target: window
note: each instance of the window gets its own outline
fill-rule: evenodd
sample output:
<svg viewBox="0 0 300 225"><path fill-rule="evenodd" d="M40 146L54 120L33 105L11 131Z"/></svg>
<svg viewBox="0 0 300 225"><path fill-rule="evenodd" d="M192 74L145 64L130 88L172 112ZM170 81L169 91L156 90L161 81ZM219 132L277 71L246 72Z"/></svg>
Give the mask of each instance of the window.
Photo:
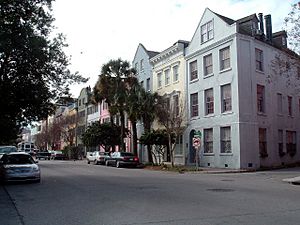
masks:
<svg viewBox="0 0 300 225"><path fill-rule="evenodd" d="M138 62L136 62L135 65L135 69L138 74Z"/></svg>
<svg viewBox="0 0 300 225"><path fill-rule="evenodd" d="M191 107L191 117L199 116L198 115L198 93L193 93L195 94L191 94L190 98L191 104L190 103Z"/></svg>
<svg viewBox="0 0 300 225"><path fill-rule="evenodd" d="M280 156L283 156L285 154L283 150L283 130L278 130L278 152Z"/></svg>
<svg viewBox="0 0 300 225"><path fill-rule="evenodd" d="M78 105L81 106L81 99L79 99L79 101Z"/></svg>
<svg viewBox="0 0 300 225"><path fill-rule="evenodd" d="M141 81L140 84L143 89L144 87L144 81Z"/></svg>
<svg viewBox="0 0 300 225"><path fill-rule="evenodd" d="M104 100L103 105L103 110L107 110L108 109L108 105Z"/></svg>
<svg viewBox="0 0 300 225"><path fill-rule="evenodd" d="M179 96L178 95L174 95L173 98L173 108L174 112L173 112L176 117L180 116L179 115Z"/></svg>
<svg viewBox="0 0 300 225"><path fill-rule="evenodd" d="M212 39L213 39L213 22L212 20L207 23L201 26L201 43L203 43Z"/></svg>
<svg viewBox="0 0 300 225"><path fill-rule="evenodd" d="M150 89L150 78L147 78L146 83L146 90L149 91Z"/></svg>
<svg viewBox="0 0 300 225"><path fill-rule="evenodd" d="M230 111L232 110L231 95L231 86L232 85L229 84L221 86L221 96L222 100L221 101L222 113L225 112Z"/></svg>
<svg viewBox="0 0 300 225"><path fill-rule="evenodd" d="M267 145L266 132L266 128L259 128L259 147L260 157L266 157L268 156L267 149Z"/></svg>
<svg viewBox="0 0 300 225"><path fill-rule="evenodd" d="M300 66L298 66L297 69L297 79L300 79Z"/></svg>
<svg viewBox="0 0 300 225"><path fill-rule="evenodd" d="M214 112L214 104L213 89L211 88L212 89L205 90L205 113L206 115L211 114L215 113Z"/></svg>
<svg viewBox="0 0 300 225"><path fill-rule="evenodd" d="M220 69L221 71L226 69L229 68L230 68L230 48L228 47L225 48L220 50Z"/></svg>
<svg viewBox="0 0 300 225"><path fill-rule="evenodd" d="M98 111L98 105L94 106L94 112L97 113Z"/></svg>
<svg viewBox="0 0 300 225"><path fill-rule="evenodd" d="M293 111L292 106L292 97L290 96L288 96L288 115L291 116L292 116L292 109Z"/></svg>
<svg viewBox="0 0 300 225"><path fill-rule="evenodd" d="M264 99L265 94L264 93L265 91L264 86L260 85L257 85L257 109L259 113L265 113L265 109L264 104L265 104Z"/></svg>
<svg viewBox="0 0 300 225"><path fill-rule="evenodd" d="M209 75L213 73L212 55L213 54L209 54L209 55L203 57L204 72L204 76L205 76Z"/></svg>
<svg viewBox="0 0 300 225"><path fill-rule="evenodd" d="M256 65L256 70L261 71L263 71L263 51L259 49L255 49L255 53Z"/></svg>
<svg viewBox="0 0 300 225"><path fill-rule="evenodd" d="M173 82L174 82L178 81L179 77L178 70L178 66L177 65L173 67Z"/></svg>
<svg viewBox="0 0 300 225"><path fill-rule="evenodd" d="M277 110L278 114L282 114L283 113L282 98L282 94L281 93L277 93Z"/></svg>
<svg viewBox="0 0 300 225"><path fill-rule="evenodd" d="M197 61L194 61L190 63L190 81L194 80L198 78L197 69Z"/></svg>
<svg viewBox="0 0 300 225"><path fill-rule="evenodd" d="M170 70L168 69L164 71L165 77L165 85L169 85L170 83Z"/></svg>
<svg viewBox="0 0 300 225"><path fill-rule="evenodd" d="M158 83L157 82L158 88L162 87L162 73L158 73L157 76L157 81Z"/></svg>
<svg viewBox="0 0 300 225"><path fill-rule="evenodd" d="M141 71L144 70L144 62L143 58L140 62L140 69Z"/></svg>
<svg viewBox="0 0 300 225"><path fill-rule="evenodd" d="M221 153L232 153L231 146L231 127L221 127Z"/></svg>
<svg viewBox="0 0 300 225"><path fill-rule="evenodd" d="M183 154L183 137L184 136L180 135L176 138L176 140L175 155L179 155Z"/></svg>
<svg viewBox="0 0 300 225"><path fill-rule="evenodd" d="M170 104L170 98L168 97L166 98L165 99L165 105L168 110L169 110L171 105Z"/></svg>
<svg viewBox="0 0 300 225"><path fill-rule="evenodd" d="M294 156L296 152L296 132L294 131L286 131L286 143L287 153L291 155L292 156Z"/></svg>
<svg viewBox="0 0 300 225"><path fill-rule="evenodd" d="M213 153L213 129L211 128L209 129L204 129L204 153Z"/></svg>

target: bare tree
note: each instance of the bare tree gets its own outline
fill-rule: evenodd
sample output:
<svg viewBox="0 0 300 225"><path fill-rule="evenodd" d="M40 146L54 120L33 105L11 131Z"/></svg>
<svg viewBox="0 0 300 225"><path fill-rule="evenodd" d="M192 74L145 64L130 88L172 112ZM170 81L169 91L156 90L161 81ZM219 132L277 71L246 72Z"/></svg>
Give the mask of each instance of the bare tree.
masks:
<svg viewBox="0 0 300 225"><path fill-rule="evenodd" d="M166 97L166 96L162 98L160 106L157 113L158 121L166 130L166 132L168 136L168 149L166 149L170 151L170 157L172 168L174 165L174 153L176 148L177 142L177 141L183 133L187 126L186 109L185 105L183 100L180 100L179 95L174 95L172 96L173 100L171 104L170 102L170 98Z"/></svg>
<svg viewBox="0 0 300 225"><path fill-rule="evenodd" d="M299 54L300 54L300 2L299 2L295 4L292 4L292 8L287 17L286 17L284 21L285 23L285 29L287 30L289 38L289 44L292 50Z"/></svg>

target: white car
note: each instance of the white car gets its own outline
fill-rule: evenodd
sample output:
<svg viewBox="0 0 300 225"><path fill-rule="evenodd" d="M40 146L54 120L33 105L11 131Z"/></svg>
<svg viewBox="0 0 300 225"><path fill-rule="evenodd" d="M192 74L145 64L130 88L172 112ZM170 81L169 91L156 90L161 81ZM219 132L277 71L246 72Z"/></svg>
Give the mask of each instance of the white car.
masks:
<svg viewBox="0 0 300 225"><path fill-rule="evenodd" d="M89 165L92 161L95 165L98 164L105 164L106 161L109 157L110 159L110 154L108 152L104 152L97 151L93 152L87 152L87 162Z"/></svg>
<svg viewBox="0 0 300 225"><path fill-rule="evenodd" d="M5 181L3 182L16 181L31 181L40 182L41 177L40 173L40 169L38 165L35 163L37 163L32 157L32 156L26 153L20 152L13 153L5 154L4 154L0 160L0 180Z"/></svg>

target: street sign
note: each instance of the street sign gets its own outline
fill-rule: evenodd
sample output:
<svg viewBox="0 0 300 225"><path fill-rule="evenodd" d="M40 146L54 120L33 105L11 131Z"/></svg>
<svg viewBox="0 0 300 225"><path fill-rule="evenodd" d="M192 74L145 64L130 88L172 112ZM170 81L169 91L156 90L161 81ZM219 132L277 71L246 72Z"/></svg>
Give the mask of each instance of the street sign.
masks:
<svg viewBox="0 0 300 225"><path fill-rule="evenodd" d="M194 137L193 140L193 147L199 147L201 143L201 139L197 137Z"/></svg>
<svg viewBox="0 0 300 225"><path fill-rule="evenodd" d="M202 135L201 131L195 131L194 133L194 137L198 137L201 138L202 136Z"/></svg>

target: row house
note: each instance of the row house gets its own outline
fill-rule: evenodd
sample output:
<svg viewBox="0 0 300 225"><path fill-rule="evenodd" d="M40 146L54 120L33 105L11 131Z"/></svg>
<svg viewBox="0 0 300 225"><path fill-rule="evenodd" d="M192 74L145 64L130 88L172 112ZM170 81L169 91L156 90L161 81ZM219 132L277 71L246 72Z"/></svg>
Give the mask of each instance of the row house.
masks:
<svg viewBox="0 0 300 225"><path fill-rule="evenodd" d="M188 126L183 135L181 148L176 154L176 163L191 165L195 164L195 150L193 146L193 138L196 134L201 137L200 165L204 167L233 168L257 168L279 166L300 162L300 119L300 85L300 73L299 56L287 48L287 34L283 31L272 33L271 15L253 14L240 19L234 20L218 14L206 8L202 16L191 41L180 50L174 51L175 46L180 44L180 40L173 46L150 58L145 57L143 63L149 63L152 67L149 71L152 82L152 90L164 95L172 95L180 92L185 100L187 107ZM184 86L183 90L174 84L177 76ZM176 75L176 71L180 68L184 70ZM139 61L136 55L133 66ZM144 82L143 77L138 74L139 80ZM180 61L179 68L175 66Z"/></svg>
<svg viewBox="0 0 300 225"><path fill-rule="evenodd" d="M137 77L141 85L146 91L153 92L153 83L152 70L152 66L149 60L158 54L160 53L156 51L151 51L146 49L143 44L139 44L136 51L132 64L136 71ZM147 161L148 157L147 152L147 147L140 144L138 144L138 156L141 161ZM144 132L144 129L142 121L138 121L137 124L137 135L139 139Z"/></svg>
<svg viewBox="0 0 300 225"><path fill-rule="evenodd" d="M153 57L149 60L152 66L153 90L165 98L167 102L167 106L172 110L175 116L181 116L186 119L186 113L179 115L181 111L186 112L186 104L185 98L186 94L185 92L186 88L185 86L186 82L185 73L186 68L185 63L185 50L189 43L190 42L179 40L170 47ZM185 164L185 155L183 145L183 139L181 135L177 141L176 148L174 152L174 163L179 164ZM153 129L161 128L158 123L154 123Z"/></svg>
<svg viewBox="0 0 300 225"><path fill-rule="evenodd" d="M291 53L286 47L286 36L285 32L272 33L271 15L266 15L264 23L263 15L259 13L259 18L254 14L235 21L206 9L188 48L186 56L187 72L187 97L189 105L190 125L186 133L189 149L188 159L191 164L194 160L194 151L191 140L196 131L200 131L202 135L202 149L200 161L202 166L207 167L240 168L255 168L279 166L296 162L300 160L299 145L300 137L299 110L297 111L295 106L300 94L293 85L287 86L287 78L294 84L300 85L297 75L297 67L291 64L291 70L289 78L279 71L277 60L285 59L286 64L291 58Z"/></svg>

